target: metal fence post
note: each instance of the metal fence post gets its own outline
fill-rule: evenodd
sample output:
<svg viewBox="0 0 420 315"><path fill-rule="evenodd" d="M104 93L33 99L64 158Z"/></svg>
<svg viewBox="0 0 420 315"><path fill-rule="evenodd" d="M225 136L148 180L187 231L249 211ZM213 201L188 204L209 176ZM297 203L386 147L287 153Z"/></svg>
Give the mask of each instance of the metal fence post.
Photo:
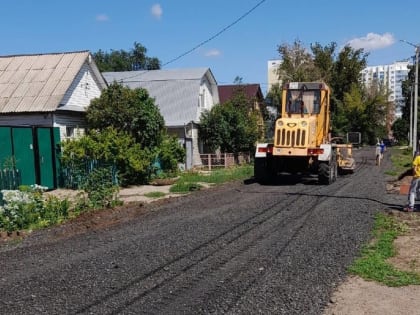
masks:
<svg viewBox="0 0 420 315"><path fill-rule="evenodd" d="M210 172L211 169L211 154L208 154L208 168Z"/></svg>

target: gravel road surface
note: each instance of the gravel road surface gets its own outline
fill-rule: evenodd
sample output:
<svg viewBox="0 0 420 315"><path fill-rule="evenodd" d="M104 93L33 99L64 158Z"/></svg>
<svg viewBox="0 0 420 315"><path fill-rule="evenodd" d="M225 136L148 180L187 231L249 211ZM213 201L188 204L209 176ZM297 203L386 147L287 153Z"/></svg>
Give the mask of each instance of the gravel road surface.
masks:
<svg viewBox="0 0 420 315"><path fill-rule="evenodd" d="M374 148L364 148L354 151L358 170L353 174L340 177L330 186L319 186L314 178L288 178L283 182L265 186L249 181L233 183L197 192L190 195L146 205L131 206L139 209L126 208L117 212L124 217L124 211L130 212L129 220L116 220L115 224L88 227L81 232L69 233L68 224L56 228L35 232L19 244L0 247L0 314L296 314L322 314L335 288L344 280L348 266L368 239L375 213L387 209L400 209L403 202L402 196L385 194L386 178L384 171L390 163L388 155L380 167L374 165ZM79 219L77 225L89 224Z"/></svg>

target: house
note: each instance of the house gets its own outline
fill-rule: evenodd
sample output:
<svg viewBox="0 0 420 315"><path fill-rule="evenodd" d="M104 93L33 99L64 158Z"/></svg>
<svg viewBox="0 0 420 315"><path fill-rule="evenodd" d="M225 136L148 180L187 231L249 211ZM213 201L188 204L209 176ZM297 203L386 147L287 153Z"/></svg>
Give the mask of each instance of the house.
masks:
<svg viewBox="0 0 420 315"><path fill-rule="evenodd" d="M264 97L261 88L259 84L236 84L232 85L219 85L218 88L220 103L221 105L233 99L237 93L242 93L246 97L249 102L248 106L250 106L249 110L253 110L257 112L259 117L258 128L259 126L259 136L262 140L265 135L264 114L265 108Z"/></svg>
<svg viewBox="0 0 420 315"><path fill-rule="evenodd" d="M57 187L57 144L62 140L84 132L85 124L85 111L91 100L100 96L102 89L106 88L106 83L95 64L91 55L88 51L41 54L0 56L0 141L3 149L0 153L1 161L12 156L16 159L16 166L22 173L22 184L38 184L52 188Z"/></svg>
<svg viewBox="0 0 420 315"><path fill-rule="evenodd" d="M175 135L186 149L186 169L201 165L201 161L200 154L203 153L203 144L198 135L198 127L200 120L201 113L206 110L210 110L214 105L219 103L219 98L216 80L209 68L188 68L186 69L177 69L138 71L114 72L106 72L102 73L108 84L116 82L133 89L138 88L143 88L147 90L150 96L155 99L155 103L158 107L164 119L168 134Z"/></svg>
<svg viewBox="0 0 420 315"><path fill-rule="evenodd" d="M77 129L85 126L84 113L91 100L100 96L102 89L106 87L106 83L95 64L91 55L88 51L45 54L0 56L0 126L32 126L59 127L61 139L71 137Z"/></svg>

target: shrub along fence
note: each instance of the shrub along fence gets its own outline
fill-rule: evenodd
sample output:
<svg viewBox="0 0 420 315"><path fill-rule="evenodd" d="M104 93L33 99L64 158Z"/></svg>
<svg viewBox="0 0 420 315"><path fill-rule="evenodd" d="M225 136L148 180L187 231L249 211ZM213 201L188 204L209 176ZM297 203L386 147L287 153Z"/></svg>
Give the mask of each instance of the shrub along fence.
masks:
<svg viewBox="0 0 420 315"><path fill-rule="evenodd" d="M81 189L83 184L87 181L89 175L93 170L98 169L109 169L110 178L105 178L102 180L106 181L111 182L115 185L119 185L118 178L118 174L116 166L112 164L106 163L96 160L90 160L86 159L77 164L73 163L70 165L61 169L60 180L60 188L77 189Z"/></svg>

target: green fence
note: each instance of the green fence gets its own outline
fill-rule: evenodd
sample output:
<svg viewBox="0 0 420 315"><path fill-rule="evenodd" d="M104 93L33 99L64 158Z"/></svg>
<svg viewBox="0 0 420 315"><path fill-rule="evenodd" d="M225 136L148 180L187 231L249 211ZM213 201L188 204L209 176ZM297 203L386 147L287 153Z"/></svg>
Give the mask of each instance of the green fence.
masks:
<svg viewBox="0 0 420 315"><path fill-rule="evenodd" d="M62 188L75 189L80 189L82 185L86 182L87 178L92 171L96 169L101 169L105 168L109 170L110 178L104 178L103 181L111 181L115 185L119 184L118 180L117 169L115 165L110 164L95 160L84 160L79 163L73 163L67 167L62 167L60 174L60 182L59 186Z"/></svg>
<svg viewBox="0 0 420 315"><path fill-rule="evenodd" d="M19 171L20 170L8 169L2 169L4 170L0 170L0 190L16 190L21 184L21 175Z"/></svg>
<svg viewBox="0 0 420 315"><path fill-rule="evenodd" d="M4 205L3 195L2 190L17 190L21 184L22 182L21 178L21 174L19 170L11 169L2 169L4 170L0 170L0 206Z"/></svg>

